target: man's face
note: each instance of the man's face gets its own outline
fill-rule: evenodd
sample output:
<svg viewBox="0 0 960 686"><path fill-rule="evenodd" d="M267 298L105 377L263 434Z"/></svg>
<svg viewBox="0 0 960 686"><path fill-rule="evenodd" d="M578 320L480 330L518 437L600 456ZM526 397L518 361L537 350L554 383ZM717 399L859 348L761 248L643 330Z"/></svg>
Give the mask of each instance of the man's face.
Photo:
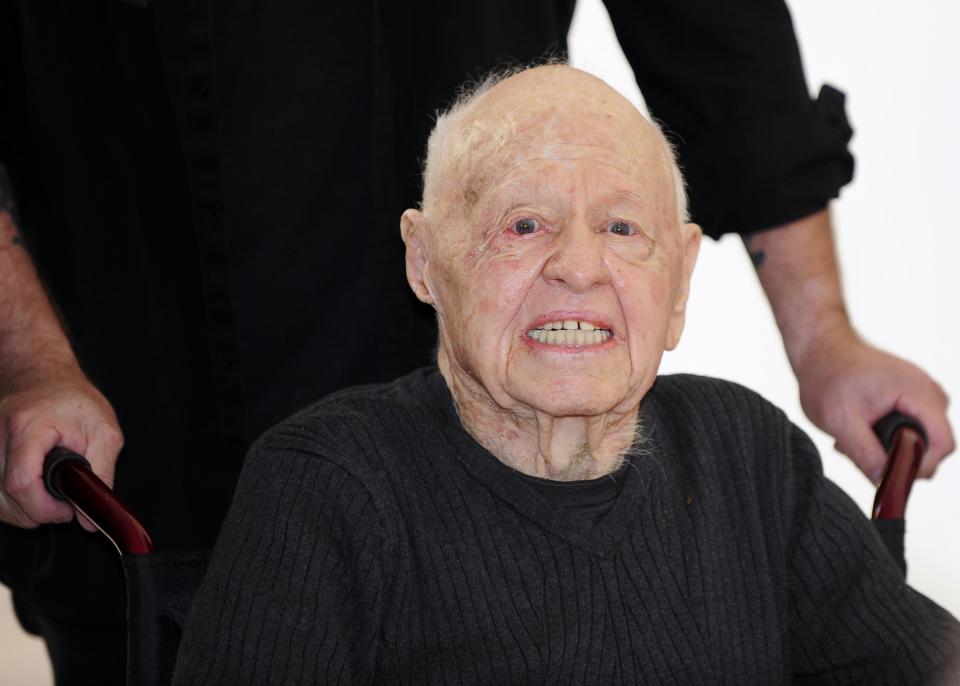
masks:
<svg viewBox="0 0 960 686"><path fill-rule="evenodd" d="M615 109L550 106L540 111L522 108L500 150L472 161L465 188L435 217L427 215L427 269L440 327L441 344L453 369L477 381L498 405L512 411L536 410L554 416L596 415L633 409L654 379L663 350L674 345L682 327L682 308L689 273L683 259L684 238L692 229L677 226L674 187L666 150L648 122ZM492 117L510 102L492 106Z"/></svg>

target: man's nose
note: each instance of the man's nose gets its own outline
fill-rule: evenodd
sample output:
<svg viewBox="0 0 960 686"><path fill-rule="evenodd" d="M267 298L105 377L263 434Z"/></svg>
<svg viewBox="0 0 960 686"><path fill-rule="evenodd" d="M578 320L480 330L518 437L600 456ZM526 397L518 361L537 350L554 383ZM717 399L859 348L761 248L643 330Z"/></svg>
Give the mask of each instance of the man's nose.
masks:
<svg viewBox="0 0 960 686"><path fill-rule="evenodd" d="M603 235L595 230L585 221L580 220L569 224L562 229L551 247L553 251L543 269L543 276L548 282L564 286L577 293L583 293L594 287L608 282L610 277L609 270L604 258L606 246Z"/></svg>

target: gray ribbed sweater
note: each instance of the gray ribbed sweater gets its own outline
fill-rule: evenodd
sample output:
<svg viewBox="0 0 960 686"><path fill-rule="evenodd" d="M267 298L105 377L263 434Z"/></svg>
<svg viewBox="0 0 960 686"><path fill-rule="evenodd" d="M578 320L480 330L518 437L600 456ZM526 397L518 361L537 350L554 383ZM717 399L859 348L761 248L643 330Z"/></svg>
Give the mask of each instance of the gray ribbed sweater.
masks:
<svg viewBox="0 0 960 686"><path fill-rule="evenodd" d="M781 412L755 394L731 383L689 376L660 377L640 408L646 439L616 503L598 525L558 508L477 444L460 426L447 388L435 368L383 385L353 389L331 396L271 430L253 447L184 636L175 684L427 683L756 684L806 683L883 684L955 683L942 669L957 659L958 625L946 612L906 586L872 527L847 497L823 478L815 447Z"/></svg>

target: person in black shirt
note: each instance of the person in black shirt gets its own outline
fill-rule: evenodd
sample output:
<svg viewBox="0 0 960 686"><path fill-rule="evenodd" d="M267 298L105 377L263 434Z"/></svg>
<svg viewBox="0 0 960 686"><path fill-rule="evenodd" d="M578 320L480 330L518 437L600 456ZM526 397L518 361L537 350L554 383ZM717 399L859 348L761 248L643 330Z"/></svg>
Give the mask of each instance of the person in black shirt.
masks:
<svg viewBox="0 0 960 686"><path fill-rule="evenodd" d="M420 195L419 157L435 111L464 79L509 58L526 62L551 49L562 54L574 4L571 0L465 3L291 3L250 0L171 0L166 2L2 0L0 23L0 157L12 183L1 190L5 210L16 196L20 219L0 212L0 519L0 579L12 588L22 616L41 617L47 626L115 629L123 623L122 582L110 547L67 526L23 529L73 516L44 493L38 478L41 453L58 443L81 451L139 514L163 550L204 549L213 545L244 455L255 437L305 403L351 384L389 380L430 361L436 340L432 315L409 295L399 268L403 249L393 230L397 215ZM953 447L940 390L921 371L860 343L846 318L837 281L826 205L853 173L841 95L829 88L810 101L786 6L767 0L740 12L721 4L609 1L608 8L650 108L674 138L692 190L691 212L709 236L741 231L763 263L758 272L770 297L809 412L870 475L883 458L867 427L899 399L909 399L932 435L924 475ZM825 413L830 405L865 408L850 420ZM882 392L861 382L880 370Z"/></svg>

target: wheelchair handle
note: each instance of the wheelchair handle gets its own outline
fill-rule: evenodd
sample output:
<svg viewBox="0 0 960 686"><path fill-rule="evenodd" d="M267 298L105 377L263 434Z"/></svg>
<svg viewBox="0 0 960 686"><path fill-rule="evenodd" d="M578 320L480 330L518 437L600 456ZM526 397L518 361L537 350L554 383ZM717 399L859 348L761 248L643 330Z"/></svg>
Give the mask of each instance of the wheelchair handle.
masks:
<svg viewBox="0 0 960 686"><path fill-rule="evenodd" d="M895 411L885 416L874 424L873 429L888 455L887 465L875 498L872 514L874 520L902 520L905 514L906 504L921 461L927 449L927 436L923 427L916 419Z"/></svg>
<svg viewBox="0 0 960 686"><path fill-rule="evenodd" d="M53 497L71 504L75 510L88 518L115 546L122 555L138 555L154 552L155 548L151 537L145 528L130 510L99 477L94 474L88 461L84 457L59 446L46 455L43 468L43 477L47 490Z"/></svg>
<svg viewBox="0 0 960 686"><path fill-rule="evenodd" d="M55 498L68 502L91 521L117 548L121 555L136 555L154 552L155 546L149 533L125 504L93 473L87 460L74 452L59 447L49 452L44 461L43 478L48 491ZM909 494L927 445L926 431L917 420L898 412L891 412L875 423L873 429L888 454L886 470L877 491L872 514L875 520L903 519Z"/></svg>

